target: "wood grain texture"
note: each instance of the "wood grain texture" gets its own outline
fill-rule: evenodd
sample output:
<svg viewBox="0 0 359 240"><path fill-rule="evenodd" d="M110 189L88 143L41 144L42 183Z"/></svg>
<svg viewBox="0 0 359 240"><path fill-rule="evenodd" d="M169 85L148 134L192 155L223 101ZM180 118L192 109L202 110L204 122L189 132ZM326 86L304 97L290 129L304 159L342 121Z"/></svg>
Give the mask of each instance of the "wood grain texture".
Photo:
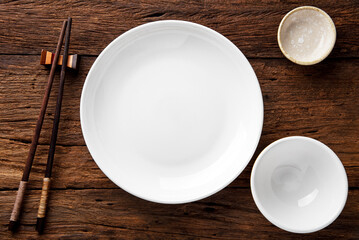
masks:
<svg viewBox="0 0 359 240"><path fill-rule="evenodd" d="M112 1L19 1L0 1L0 35L0 239L112 239L325 239L359 239L359 42L359 13L357 0L327 1L281 1L277 0L193 1L172 0ZM132 196L117 187L104 175L90 156L82 136L79 118L79 106L82 87L89 69L102 49L115 38L131 28L143 23L165 19L177 19L193 21L210 27L226 36L238 46L248 58L258 77L263 95L265 116L262 136L255 154L243 173L228 187L213 196L194 203L177 205L164 205L147 202ZM258 211L251 196L249 186L250 173L255 159L266 146L277 139L293 135L303 135L318 139L333 149L342 161L347 172L350 187L348 200L343 212L337 220L326 229L312 234L298 235L285 232L270 224ZM56 76L30 178L19 232L13 236L6 230L12 207L35 125L49 70L39 64L41 49L53 50L63 17L69 15L73 17L73 25L70 54L83 54L78 73L69 72L66 79L51 187L45 234L40 237L35 231L36 216L48 151L59 80ZM314 5L326 11L333 19L337 28L337 42L330 58L317 65L306 67L296 65L285 59L277 46L276 33L281 18L290 10L301 5Z"/></svg>
<svg viewBox="0 0 359 240"><path fill-rule="evenodd" d="M359 187L359 161L359 138L358 134L359 120L359 59L328 60L318 65L310 67L304 67L293 64L285 59L251 59L250 61L258 77L263 92L265 116L262 136L257 150L250 164L243 173L232 185L236 186L249 187L248 181L252 164L260 151L270 143L282 137L294 135L302 135L316 138L331 147L338 155L342 161L349 176L349 187ZM16 188L18 183L17 179L22 170L24 156L32 135L32 129L36 121L36 116L40 107L39 101L44 87L48 70L36 62L37 56L0 56L0 144L0 152L3 153L0 162L3 166L0 170L0 174L8 176L6 180L8 184L0 188ZM56 156L55 166L54 187L61 188L70 187L74 188L113 187L91 159L84 142L81 131L79 115L79 104L82 86L88 71L96 57L84 57L80 67L81 71L76 75L69 74L65 86L63 104ZM43 169L51 133L52 124L58 86L58 80L54 80L54 91L51 96L45 121L39 142L44 146L39 146L29 187L40 188L42 183L41 173ZM71 174L79 166L84 168L77 177ZM55 179L60 178L62 183Z"/></svg>
<svg viewBox="0 0 359 240"><path fill-rule="evenodd" d="M50 51L53 47L54 37L59 30L63 16L72 16L74 23L71 49L77 54L96 55L115 38L131 28L141 24L157 20L173 19L193 21L212 28L226 36L232 41L249 57L283 57L278 47L276 37L278 26L283 16L293 8L303 5L314 5L324 10L332 17L337 29L338 38L335 48L331 57L359 57L359 42L352 39L358 39L359 35L358 1L342 0L340 2L323 0L315 1L308 0L300 1L258 0L254 1L247 0L225 1L212 0L208 1L162 0L155 1L151 0L135 1L102 1L98 0L90 1L31 1L19 0L21 1L1 1L0 8L0 24L12 28L0 28L0 53L9 54L39 54L39 46ZM31 31L27 30L31 27Z"/></svg>
<svg viewBox="0 0 359 240"><path fill-rule="evenodd" d="M274 226L263 217L255 206L248 188L227 188L209 198L194 203L174 205L167 205L151 203L134 197L120 189L52 190L50 197L47 225L46 226L47 234L42 237L46 239L53 238L74 239L101 239L102 237L124 239L261 239L359 239L359 231L357 227L359 223L359 190L350 190L347 204L339 218L326 229L312 234L299 235L286 232ZM23 221L18 233L12 236L23 239L34 238L38 236L33 230L36 220L36 209L40 194L40 190L31 190L28 195L24 207ZM9 232L5 231L5 223L4 219L8 218L9 212L4 210L11 209L11 204L7 204L14 198L12 191L1 191L0 195L4 202L0 216L0 238L5 239L11 236Z"/></svg>

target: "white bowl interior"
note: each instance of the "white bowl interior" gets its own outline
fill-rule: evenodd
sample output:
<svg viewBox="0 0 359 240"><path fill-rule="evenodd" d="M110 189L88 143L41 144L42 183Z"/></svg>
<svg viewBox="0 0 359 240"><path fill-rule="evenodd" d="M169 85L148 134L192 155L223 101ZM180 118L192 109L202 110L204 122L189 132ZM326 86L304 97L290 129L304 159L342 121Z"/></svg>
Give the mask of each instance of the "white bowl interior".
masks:
<svg viewBox="0 0 359 240"><path fill-rule="evenodd" d="M226 38L214 31L200 25L181 21L162 21L143 25L127 32L111 43L101 54L92 67L84 85L81 102L81 123L86 143L97 164L110 179L125 190L137 196L151 201L165 203L176 203L189 202L211 195L229 184L247 165L255 150L261 133L263 117L263 105L261 93L257 79L250 65L242 53Z"/></svg>
<svg viewBox="0 0 359 240"><path fill-rule="evenodd" d="M317 62L317 60L325 58L331 51L334 45L336 37L336 30L333 22L327 14L316 8L309 7L311 8L301 8L288 14L283 22L279 33L280 35L280 41L283 49L287 54L290 57L295 60L305 63Z"/></svg>
<svg viewBox="0 0 359 240"><path fill-rule="evenodd" d="M270 145L261 153L256 162L252 172L251 181L252 192L256 203L260 210L266 218L274 224L288 231L297 232L310 232L318 230L326 226L336 219L342 210L346 201L348 188L346 174L342 163L332 150L320 142L310 138L302 137L288 137L280 140Z"/></svg>

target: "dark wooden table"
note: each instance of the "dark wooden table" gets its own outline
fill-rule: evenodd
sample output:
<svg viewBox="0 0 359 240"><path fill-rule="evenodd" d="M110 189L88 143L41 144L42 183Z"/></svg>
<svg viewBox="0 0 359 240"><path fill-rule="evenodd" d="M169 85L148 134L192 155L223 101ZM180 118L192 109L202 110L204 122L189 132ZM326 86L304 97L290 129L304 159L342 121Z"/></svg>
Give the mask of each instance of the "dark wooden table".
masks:
<svg viewBox="0 0 359 240"><path fill-rule="evenodd" d="M28 238L99 239L105 238L136 239L301 239L330 238L359 239L359 26L359 0L329 1L325 0L311 1L184 1L23 1L1 1L0 6L0 202L0 238ZM265 113L263 131L257 150L247 168L232 184L213 196L193 203L177 205L161 205L138 199L114 185L100 170L90 156L81 133L79 114L79 104L82 87L88 71L101 50L115 38L131 28L144 23L164 19L176 19L192 21L213 28L234 42L248 58L258 77L263 93ZM274 140L290 135L304 135L320 140L336 152L344 164L349 180L349 194L346 206L337 220L327 228L316 233L301 235L286 232L274 226L263 217L255 205L249 187L250 171L259 152ZM78 75L69 74L66 82L53 176L47 223L45 233L40 237L34 230L42 180L49 144L59 76L56 77L31 175L19 232L13 235L7 230L8 222L39 110L49 70L39 64L41 49L54 50L62 22L68 16L73 16L73 25L70 52L83 55ZM328 59L314 66L298 66L283 57L277 45L276 34L280 19L290 10L301 5L314 5L326 11L333 19L337 28L337 41L334 49Z"/></svg>

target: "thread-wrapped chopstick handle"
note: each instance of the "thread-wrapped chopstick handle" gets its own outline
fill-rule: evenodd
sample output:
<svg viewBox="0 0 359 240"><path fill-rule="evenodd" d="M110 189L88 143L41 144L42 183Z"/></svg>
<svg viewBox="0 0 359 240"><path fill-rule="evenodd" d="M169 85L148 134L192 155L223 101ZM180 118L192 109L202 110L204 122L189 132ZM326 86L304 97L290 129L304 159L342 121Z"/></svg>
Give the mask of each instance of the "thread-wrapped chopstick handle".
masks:
<svg viewBox="0 0 359 240"><path fill-rule="evenodd" d="M34 158L42 126L45 115L50 93L52 86L57 65L54 64L51 69L48 79L48 81L42 103L39 116L38 117L35 129L30 148L23 173L19 188L17 194L10 220L9 225L9 231L15 232L19 222L19 218L26 188L26 185L28 181ZM66 19L63 23L57 46L55 54L54 61L57 62L59 57L64 36L67 24Z"/></svg>
<svg viewBox="0 0 359 240"><path fill-rule="evenodd" d="M43 231L46 214L46 210L48 201L49 192L51 179L47 177L46 176L43 180L43 183L41 195L40 202L38 210L36 228L36 230L40 233Z"/></svg>
<svg viewBox="0 0 359 240"><path fill-rule="evenodd" d="M26 191L27 181L20 181L19 187L17 193L13 209L11 214L9 226L9 230L14 232L18 226L19 218L22 206L24 197Z"/></svg>

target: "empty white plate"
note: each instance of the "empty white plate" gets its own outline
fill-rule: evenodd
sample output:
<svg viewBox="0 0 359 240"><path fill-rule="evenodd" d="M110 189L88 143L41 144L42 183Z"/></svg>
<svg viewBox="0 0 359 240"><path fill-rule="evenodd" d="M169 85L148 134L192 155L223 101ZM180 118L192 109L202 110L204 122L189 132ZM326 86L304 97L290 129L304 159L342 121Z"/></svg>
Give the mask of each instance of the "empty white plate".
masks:
<svg viewBox="0 0 359 240"><path fill-rule="evenodd" d="M80 110L82 131L90 153L103 172L117 185L131 194L150 201L162 203L183 203L198 200L215 193L225 187L238 176L249 162L255 150L261 134L263 118L263 106L262 97L258 81L254 72L246 58L235 45L222 35L204 26L184 21L158 21L137 27L123 34L109 44L96 60L88 74L82 93Z"/></svg>

